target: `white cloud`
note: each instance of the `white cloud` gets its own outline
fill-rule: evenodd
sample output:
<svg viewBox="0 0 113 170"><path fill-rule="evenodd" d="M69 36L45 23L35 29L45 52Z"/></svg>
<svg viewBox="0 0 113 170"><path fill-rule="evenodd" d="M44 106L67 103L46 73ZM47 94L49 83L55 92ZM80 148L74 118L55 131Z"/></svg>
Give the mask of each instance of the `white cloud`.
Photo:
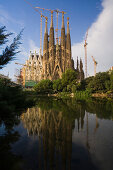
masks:
<svg viewBox="0 0 113 170"><path fill-rule="evenodd" d="M29 48L31 52L35 52L35 50L38 54L39 53L39 49L36 45L34 41L30 39L29 42L29 47L31 48Z"/></svg>
<svg viewBox="0 0 113 170"><path fill-rule="evenodd" d="M19 47L20 53L25 60L28 58L29 54L23 46L23 43L20 48Z"/></svg>
<svg viewBox="0 0 113 170"><path fill-rule="evenodd" d="M98 17L95 23L93 23L89 29L88 40L87 39L88 43L87 49L88 51L88 73L89 75L93 75L94 73L94 67L93 62L91 56L93 55L96 60L98 63L97 68L97 72L102 71L107 71L112 65L113 67L113 0L103 0L102 5L103 9L99 16ZM84 62L84 42L80 42L82 43L74 44L72 47L72 51L73 57L76 63L76 57L78 56L82 58Z"/></svg>

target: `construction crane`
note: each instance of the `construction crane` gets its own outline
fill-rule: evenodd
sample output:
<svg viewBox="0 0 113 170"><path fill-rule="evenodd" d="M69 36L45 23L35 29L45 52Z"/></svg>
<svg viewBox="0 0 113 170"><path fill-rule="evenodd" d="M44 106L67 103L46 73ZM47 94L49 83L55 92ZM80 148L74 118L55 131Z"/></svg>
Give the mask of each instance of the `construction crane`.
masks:
<svg viewBox="0 0 113 170"><path fill-rule="evenodd" d="M40 19L40 55L39 53L40 60L41 62L42 48L42 17L46 19L47 21L48 18L42 14L42 10L41 12L37 9L43 10L44 12L44 10L49 11L52 13L55 12L57 13L57 20L55 32L56 32L56 41L58 44L58 13L62 13L62 15L66 14L66 12L62 11L60 11L57 9L54 10L42 8L40 7L33 7L31 3L30 4L27 0L23 0L32 7L35 11L39 13L41 18Z"/></svg>
<svg viewBox="0 0 113 170"><path fill-rule="evenodd" d="M29 67L34 67L32 68L36 69L36 67L29 65L19 63L15 63L15 64L24 66Z"/></svg>
<svg viewBox="0 0 113 170"><path fill-rule="evenodd" d="M86 33L85 42L84 46L85 50L85 78L87 78L87 47L88 43L87 42L88 33L89 27Z"/></svg>
<svg viewBox="0 0 113 170"><path fill-rule="evenodd" d="M93 55L92 57L94 64L94 77L96 74L96 68L98 63L97 62L94 58Z"/></svg>
<svg viewBox="0 0 113 170"><path fill-rule="evenodd" d="M15 64L24 66L28 66L27 65L19 63L15 63Z"/></svg>
<svg viewBox="0 0 113 170"><path fill-rule="evenodd" d="M56 36L56 42L58 45L58 29L59 31L58 26L58 14L61 13L62 13L62 15L66 14L66 12L62 11L60 11L57 9L54 10L48 9L38 7L34 7L42 10L50 11L53 15L53 12L56 12L56 30L55 28Z"/></svg>
<svg viewBox="0 0 113 170"><path fill-rule="evenodd" d="M58 29L59 31L58 26L58 13L62 13L62 15L66 14L66 12L57 10L53 10L57 13L56 18L56 22L57 20L55 32L56 32L56 42L58 45Z"/></svg>
<svg viewBox="0 0 113 170"><path fill-rule="evenodd" d="M42 14L42 10L41 13L38 9L41 9L44 10L44 8L36 7L33 7L31 3L30 3L26 0L24 0L25 2L31 6L34 10L40 14L40 49L39 56L41 64L42 65L41 57L42 55L42 18L46 18L44 19L48 20L48 18ZM39 8L37 9L35 8Z"/></svg>

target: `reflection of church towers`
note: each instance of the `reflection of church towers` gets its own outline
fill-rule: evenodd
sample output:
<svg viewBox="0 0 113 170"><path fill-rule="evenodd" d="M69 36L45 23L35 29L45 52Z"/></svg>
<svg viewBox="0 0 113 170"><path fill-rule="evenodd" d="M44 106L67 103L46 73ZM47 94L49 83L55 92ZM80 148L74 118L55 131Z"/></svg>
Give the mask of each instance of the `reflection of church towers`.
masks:
<svg viewBox="0 0 113 170"><path fill-rule="evenodd" d="M58 169L67 169L65 168L71 169L71 159L72 139L72 129L74 126L74 120L73 123L70 121L69 121L64 118L63 117L62 112L55 111L51 110L48 111L42 110L39 108L29 108L26 113L22 114L21 118L24 126L27 130L28 131L28 135L33 135L37 136L38 134L39 140L43 141L41 142L40 142L41 148L43 147L43 151L41 150L40 153L41 151L40 155L43 155L43 161L42 163L40 162L41 166L43 164L44 165L44 169L53 169L55 165L57 168Z"/></svg>
<svg viewBox="0 0 113 170"><path fill-rule="evenodd" d="M67 169L71 169L71 164L72 144L72 132L75 127L75 119L77 120L78 124L78 132L83 128L84 124L84 120L85 112L84 108L81 107L81 105L71 105L70 107L71 101L51 101L50 99L49 103L46 101L39 101L39 106L39 107L30 108L28 109L26 113L22 114L21 117L24 127L27 129L28 135L36 137L37 135L38 137L38 147L39 161L38 166L39 164L39 169L62 169L66 170ZM68 113L73 113L71 114L75 116L73 117L67 116ZM42 109L38 108L42 105ZM59 106L61 107L60 112L59 110Z"/></svg>
<svg viewBox="0 0 113 170"><path fill-rule="evenodd" d="M70 69L68 68L74 69L74 62L72 58L71 57L71 42L69 26L69 18L67 18L67 36L65 33L64 16L64 12L62 12L62 19L61 36L61 42L58 42L58 38L55 45L54 38L54 34L53 17L53 11L51 11L51 23L50 27L49 40L48 37L47 25L47 21L46 19L45 30L43 46L43 61L42 59L43 65L43 71L42 78L47 79L49 79L53 80L59 78L61 78L62 74L62 73L66 71L66 69Z"/></svg>

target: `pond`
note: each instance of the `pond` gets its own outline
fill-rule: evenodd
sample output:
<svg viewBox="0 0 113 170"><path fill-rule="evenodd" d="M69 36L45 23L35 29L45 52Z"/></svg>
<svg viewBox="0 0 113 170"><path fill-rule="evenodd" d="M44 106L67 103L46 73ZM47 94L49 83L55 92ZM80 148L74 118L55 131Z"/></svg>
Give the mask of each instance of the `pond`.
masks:
<svg viewBox="0 0 113 170"><path fill-rule="evenodd" d="M112 101L101 100L97 100L77 101L74 99L67 99L47 98L42 98L38 98L35 106L31 108L28 108L24 111L22 111L8 115L1 114L0 117L0 169L5 170L58 170L113 170L113 105Z"/></svg>

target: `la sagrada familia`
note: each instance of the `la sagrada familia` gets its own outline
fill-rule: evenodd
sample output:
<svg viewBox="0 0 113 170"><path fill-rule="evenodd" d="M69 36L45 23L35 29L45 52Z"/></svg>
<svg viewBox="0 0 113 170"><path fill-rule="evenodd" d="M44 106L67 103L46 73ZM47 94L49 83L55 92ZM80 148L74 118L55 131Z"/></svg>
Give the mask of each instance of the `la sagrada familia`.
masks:
<svg viewBox="0 0 113 170"><path fill-rule="evenodd" d="M43 79L46 79L55 80L62 77L62 74L68 69L74 69L74 60L72 59L71 48L71 42L69 24L69 18L67 18L67 32L65 33L64 17L64 13L62 11L62 20L61 33L61 37L58 42L58 37L55 44L55 40L54 32L53 19L53 12L51 12L51 22L49 34L48 35L47 20L46 18L45 29L43 45L43 57L42 55L40 59L39 55L35 52L36 53L30 53L29 59L26 62L26 66L23 67L22 70L23 77L25 77L25 80L30 80L39 81Z"/></svg>
<svg viewBox="0 0 113 170"><path fill-rule="evenodd" d="M43 56L42 60L43 65L42 76L43 79L49 79L54 80L62 77L62 73L69 69L69 68L74 69L74 62L71 56L71 42L69 26L69 18L67 18L67 34L65 34L64 17L64 13L62 13L62 20L61 37L61 41L58 42L58 39L55 45L54 36L53 18L53 13L51 13L51 19L50 32L48 36L47 21L46 19L45 32L44 37L43 52Z"/></svg>

